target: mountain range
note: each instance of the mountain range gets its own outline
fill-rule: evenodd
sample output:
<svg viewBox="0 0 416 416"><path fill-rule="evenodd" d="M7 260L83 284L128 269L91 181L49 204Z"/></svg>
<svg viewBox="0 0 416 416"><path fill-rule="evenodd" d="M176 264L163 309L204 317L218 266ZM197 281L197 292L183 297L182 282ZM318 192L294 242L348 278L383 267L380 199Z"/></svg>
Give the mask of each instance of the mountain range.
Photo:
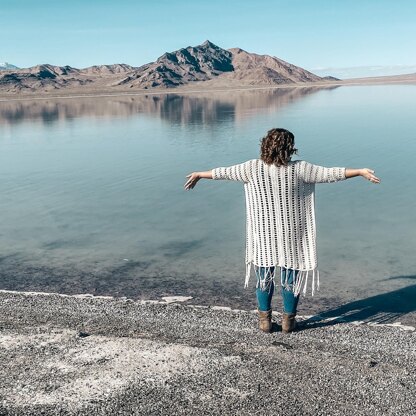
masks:
<svg viewBox="0 0 416 416"><path fill-rule="evenodd" d="M138 67L134 67L126 64L100 65L79 69L69 66L56 66L48 64L38 65L26 69L6 68L0 72L0 92L12 93L23 92L51 91L69 88L83 90L87 89L102 90L125 90L160 89L173 88L190 84L197 85L202 84L213 87L238 86L270 86L282 84L292 84L322 82L337 79L332 77L320 77L306 70L275 57L247 52L239 48L224 49L207 40L199 46L182 48L176 51L165 53L155 61Z"/></svg>

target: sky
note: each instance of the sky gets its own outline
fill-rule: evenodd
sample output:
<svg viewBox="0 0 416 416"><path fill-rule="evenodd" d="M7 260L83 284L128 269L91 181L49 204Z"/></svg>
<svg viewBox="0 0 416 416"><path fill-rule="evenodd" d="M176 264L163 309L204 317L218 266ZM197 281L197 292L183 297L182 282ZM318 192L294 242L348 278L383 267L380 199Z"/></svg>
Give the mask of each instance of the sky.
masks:
<svg viewBox="0 0 416 416"><path fill-rule="evenodd" d="M0 0L0 62L8 62L19 67L27 67L43 63L58 65L68 65L79 68L101 64L124 63L137 66L153 61L165 52L201 44L207 39L223 48L239 47L249 52L272 55L321 75L331 74L335 76L352 71L355 76L380 75L384 72L407 73L416 71L416 0L216 0L206 1L192 0L72 0L68 1L32 0Z"/></svg>

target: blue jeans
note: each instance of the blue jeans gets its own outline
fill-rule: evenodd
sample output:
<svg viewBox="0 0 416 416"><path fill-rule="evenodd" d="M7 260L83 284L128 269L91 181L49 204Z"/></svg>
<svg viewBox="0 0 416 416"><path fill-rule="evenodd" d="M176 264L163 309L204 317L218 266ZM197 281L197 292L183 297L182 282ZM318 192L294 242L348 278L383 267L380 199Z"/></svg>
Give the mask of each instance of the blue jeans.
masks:
<svg viewBox="0 0 416 416"><path fill-rule="evenodd" d="M256 296L257 294L258 309L261 311L267 311L271 309L271 303L274 291L274 282L272 278L275 268L273 266L269 268L254 265L257 281ZM280 285L280 275L279 278L279 283L281 290L283 301L283 312L289 314L296 313L299 299L299 295L295 296L293 292ZM296 277L299 272L298 270L287 269L282 267L281 272L284 280L287 273L287 280L289 285L293 285L293 274ZM264 287L260 288L259 279L266 277L266 278Z"/></svg>

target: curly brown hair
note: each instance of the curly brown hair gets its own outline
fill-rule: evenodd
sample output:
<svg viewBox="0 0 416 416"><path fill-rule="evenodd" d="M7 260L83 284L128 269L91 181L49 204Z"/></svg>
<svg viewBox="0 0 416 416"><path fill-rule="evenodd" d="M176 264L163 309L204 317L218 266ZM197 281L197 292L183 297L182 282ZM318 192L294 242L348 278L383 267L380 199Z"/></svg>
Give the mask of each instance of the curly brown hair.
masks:
<svg viewBox="0 0 416 416"><path fill-rule="evenodd" d="M290 160L292 155L297 153L297 150L294 146L294 134L287 130L280 128L273 128L267 132L266 136L260 140L261 146L260 157L267 165L274 164L277 166L287 165Z"/></svg>

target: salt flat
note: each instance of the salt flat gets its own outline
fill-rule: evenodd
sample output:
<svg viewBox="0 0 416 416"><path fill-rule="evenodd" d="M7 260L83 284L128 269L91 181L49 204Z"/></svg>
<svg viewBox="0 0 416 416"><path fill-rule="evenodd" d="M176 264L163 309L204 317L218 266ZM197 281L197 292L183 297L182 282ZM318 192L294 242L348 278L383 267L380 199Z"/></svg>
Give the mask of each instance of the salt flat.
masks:
<svg viewBox="0 0 416 416"><path fill-rule="evenodd" d="M411 414L414 407L416 369L415 330L409 326L390 326L361 323L347 323L303 317L298 332L286 336L279 329L279 314L274 315L275 326L273 334L259 333L255 312L194 305L189 297L149 302L118 298L1 291L0 296L0 414L9 415L110 415L180 414L207 415L227 414L332 415L388 415Z"/></svg>

